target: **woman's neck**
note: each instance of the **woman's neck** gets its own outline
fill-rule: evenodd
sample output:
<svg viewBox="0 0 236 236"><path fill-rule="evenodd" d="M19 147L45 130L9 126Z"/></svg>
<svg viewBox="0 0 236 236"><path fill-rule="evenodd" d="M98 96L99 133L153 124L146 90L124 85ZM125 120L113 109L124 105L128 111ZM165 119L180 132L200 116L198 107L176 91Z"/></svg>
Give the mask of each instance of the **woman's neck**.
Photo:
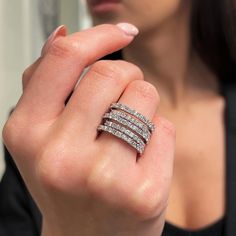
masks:
<svg viewBox="0 0 236 236"><path fill-rule="evenodd" d="M202 97L198 94L215 94L218 90L218 83L216 78L213 74L200 59L197 54L192 50L190 28L190 13L186 9L185 11L174 17L160 27L155 31L140 34L129 47L123 49L123 56L125 60L132 62L140 67L143 71L145 76L145 80L153 84L157 89L160 95L162 103L175 108L197 97Z"/></svg>

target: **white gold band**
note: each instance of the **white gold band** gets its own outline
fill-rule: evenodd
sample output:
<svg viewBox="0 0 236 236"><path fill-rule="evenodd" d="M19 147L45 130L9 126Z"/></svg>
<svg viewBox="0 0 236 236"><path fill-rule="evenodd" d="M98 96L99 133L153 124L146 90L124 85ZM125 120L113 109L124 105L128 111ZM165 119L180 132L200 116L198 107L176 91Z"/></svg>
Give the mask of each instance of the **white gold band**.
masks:
<svg viewBox="0 0 236 236"><path fill-rule="evenodd" d="M129 144L137 150L139 154L142 154L144 150L146 145L149 143L152 132L155 130L155 125L144 116L143 115L121 103L112 103L110 107L110 112L103 114L103 124L99 125L97 129L99 131L105 131L112 134L117 137L123 140Z"/></svg>
<svg viewBox="0 0 236 236"><path fill-rule="evenodd" d="M117 137L120 138L129 144L133 147L138 151L138 153L142 154L144 150L145 146L143 146L140 144L139 144L125 134L111 127L103 125L99 125L98 128L98 130L102 130L112 134Z"/></svg>
<svg viewBox="0 0 236 236"><path fill-rule="evenodd" d="M144 130L143 130L137 126L132 122L126 119L125 119L118 115L111 112L109 113L105 113L103 117L108 119L113 120L124 126L126 126L128 127L142 137L145 141L147 143L149 142L151 134L148 129Z"/></svg>
<svg viewBox="0 0 236 236"><path fill-rule="evenodd" d="M155 125L144 116L140 113L133 109L132 109L125 105L120 103L112 103L111 105L111 109L113 109L113 108L122 110L134 116L140 120L145 124L147 125L150 130L150 131L154 131L155 129Z"/></svg>

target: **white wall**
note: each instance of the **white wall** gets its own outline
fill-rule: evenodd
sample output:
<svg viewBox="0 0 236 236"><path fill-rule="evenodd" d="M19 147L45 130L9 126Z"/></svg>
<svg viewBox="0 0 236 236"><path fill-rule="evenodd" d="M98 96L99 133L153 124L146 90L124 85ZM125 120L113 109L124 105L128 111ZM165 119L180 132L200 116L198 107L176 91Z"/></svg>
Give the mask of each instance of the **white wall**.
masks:
<svg viewBox="0 0 236 236"><path fill-rule="evenodd" d="M0 0L0 109L0 132L11 108L13 108L21 94L21 75L24 69L34 61L38 57L44 40L42 27L40 23L40 19L38 9L38 0ZM85 28L89 26L90 22L85 11L85 4L84 0L60 0L59 23L68 25L69 32L73 32L79 30L79 28ZM2 146L0 148L0 179L4 169ZM2 139L0 137L0 143L2 143Z"/></svg>
<svg viewBox="0 0 236 236"><path fill-rule="evenodd" d="M3 125L11 108L13 108L17 101L21 93L21 75L25 67L31 63L37 55L43 39L41 34L38 20L37 16L36 6L35 0L1 0L0 5L0 75L0 130L2 130ZM0 151L0 175L4 168L2 146Z"/></svg>

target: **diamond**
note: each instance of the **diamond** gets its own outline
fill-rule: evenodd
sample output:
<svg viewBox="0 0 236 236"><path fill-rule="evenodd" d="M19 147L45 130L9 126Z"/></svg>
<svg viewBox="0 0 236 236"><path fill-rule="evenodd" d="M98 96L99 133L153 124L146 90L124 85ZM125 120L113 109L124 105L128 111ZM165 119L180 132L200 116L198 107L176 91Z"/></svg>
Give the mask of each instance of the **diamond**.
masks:
<svg viewBox="0 0 236 236"><path fill-rule="evenodd" d="M117 109L123 110L124 111L134 116L139 119L146 124L151 132L153 132L155 130L155 126L154 123L153 123L140 113L133 109L132 109L125 105L120 103L112 103L110 107L112 110L112 108Z"/></svg>
<svg viewBox="0 0 236 236"><path fill-rule="evenodd" d="M148 129L143 130L143 129L140 128L133 123L121 117L116 114L110 113L105 113L103 117L104 118L106 118L119 122L119 123L128 127L133 131L140 135L145 141L147 143L149 142L151 134Z"/></svg>
<svg viewBox="0 0 236 236"><path fill-rule="evenodd" d="M110 121L106 120L105 124L103 125L111 127L125 134L133 139L133 140L142 145L145 146L145 143L136 135L131 131L128 129L120 125Z"/></svg>
<svg viewBox="0 0 236 236"><path fill-rule="evenodd" d="M103 125L99 125L98 128L98 130L102 130L112 134L117 137L120 138L137 150L139 154L142 154L144 150L145 146L145 145L140 144L136 142L131 138L129 137L125 134L111 127L110 127Z"/></svg>

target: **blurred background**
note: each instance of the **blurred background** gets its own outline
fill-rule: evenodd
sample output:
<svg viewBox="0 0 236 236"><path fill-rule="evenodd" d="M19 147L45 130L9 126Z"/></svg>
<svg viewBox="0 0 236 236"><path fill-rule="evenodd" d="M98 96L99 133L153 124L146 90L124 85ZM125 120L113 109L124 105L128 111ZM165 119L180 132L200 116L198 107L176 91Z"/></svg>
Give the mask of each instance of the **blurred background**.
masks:
<svg viewBox="0 0 236 236"><path fill-rule="evenodd" d="M0 0L0 109L0 129L1 131L10 111L14 107L22 93L21 80L21 76L25 68L31 64L40 54L41 49L44 42L49 35L58 25L65 24L68 28L68 32L71 33L91 26L91 22L89 18L84 0ZM2 138L1 136L0 157L0 179L5 167L3 159L3 151Z"/></svg>

